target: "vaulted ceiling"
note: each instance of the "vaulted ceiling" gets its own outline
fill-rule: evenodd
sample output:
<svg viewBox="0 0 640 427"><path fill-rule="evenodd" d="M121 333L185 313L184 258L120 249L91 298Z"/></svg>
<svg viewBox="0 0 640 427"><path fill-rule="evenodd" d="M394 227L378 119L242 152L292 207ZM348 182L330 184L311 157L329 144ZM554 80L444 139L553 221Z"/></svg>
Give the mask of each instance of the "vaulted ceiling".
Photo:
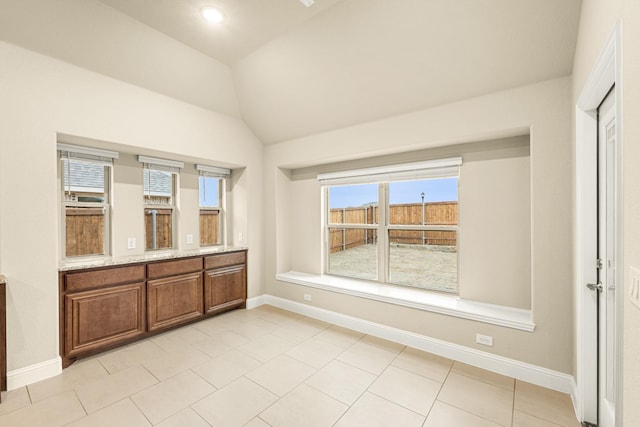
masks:
<svg viewBox="0 0 640 427"><path fill-rule="evenodd" d="M0 36L4 39L209 109L242 118L264 143L273 143L305 136L571 74L581 5L580 0L318 0L308 9L297 0L100 0L0 0ZM198 14L203 6L215 6L225 14L227 20L216 26L205 23Z"/></svg>

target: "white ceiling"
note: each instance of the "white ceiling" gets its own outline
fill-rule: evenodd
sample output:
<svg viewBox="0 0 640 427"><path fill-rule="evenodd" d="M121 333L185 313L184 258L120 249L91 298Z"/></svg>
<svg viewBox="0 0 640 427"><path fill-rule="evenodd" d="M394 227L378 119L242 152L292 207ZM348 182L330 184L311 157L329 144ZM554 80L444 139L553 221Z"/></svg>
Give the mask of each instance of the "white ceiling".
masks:
<svg viewBox="0 0 640 427"><path fill-rule="evenodd" d="M581 6L581 0L318 0L308 9L295 0L0 0L0 38L75 64L214 111L241 117L264 143L274 143L362 123L571 74ZM222 25L213 26L202 21L197 13L205 5L217 6L228 18Z"/></svg>

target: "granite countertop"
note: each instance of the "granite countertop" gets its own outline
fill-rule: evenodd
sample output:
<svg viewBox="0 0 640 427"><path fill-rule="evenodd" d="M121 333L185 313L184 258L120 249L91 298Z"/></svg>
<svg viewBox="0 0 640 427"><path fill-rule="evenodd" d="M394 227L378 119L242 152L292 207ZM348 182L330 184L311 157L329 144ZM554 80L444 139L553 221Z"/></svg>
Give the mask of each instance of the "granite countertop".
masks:
<svg viewBox="0 0 640 427"><path fill-rule="evenodd" d="M231 246L218 246L182 251L161 251L129 256L100 258L76 260L61 261L57 271L69 271L81 269L111 266L173 259L224 253L247 250L247 247Z"/></svg>

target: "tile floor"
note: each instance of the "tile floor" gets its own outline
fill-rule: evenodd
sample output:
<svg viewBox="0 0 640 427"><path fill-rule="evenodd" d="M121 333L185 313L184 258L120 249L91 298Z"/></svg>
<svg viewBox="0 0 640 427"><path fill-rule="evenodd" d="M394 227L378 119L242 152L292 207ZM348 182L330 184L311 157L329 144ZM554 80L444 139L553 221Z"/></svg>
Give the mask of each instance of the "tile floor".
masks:
<svg viewBox="0 0 640 427"><path fill-rule="evenodd" d="M569 396L394 343L268 306L250 310L237 310L77 362L58 376L2 395L0 407L0 427L58 426L210 426L423 426L578 426Z"/></svg>

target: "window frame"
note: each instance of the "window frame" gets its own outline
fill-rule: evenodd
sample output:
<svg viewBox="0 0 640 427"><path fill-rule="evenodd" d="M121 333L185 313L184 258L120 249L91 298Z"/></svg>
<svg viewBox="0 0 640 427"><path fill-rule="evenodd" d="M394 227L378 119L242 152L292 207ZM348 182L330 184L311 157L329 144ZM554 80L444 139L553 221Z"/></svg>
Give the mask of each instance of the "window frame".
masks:
<svg viewBox="0 0 640 427"><path fill-rule="evenodd" d="M72 261L109 258L112 254L111 236L112 226L113 178L114 160L120 156L118 152L74 145L57 142L58 165L60 173L60 193L61 231L60 248L62 261ZM73 255L67 254L67 210L75 208L94 208L102 210L103 218L103 236L102 253ZM90 202L75 200L66 197L72 193L82 193L82 191L72 191L70 182L66 187L65 182L69 177L65 172L65 162L68 162L68 174L71 169L71 162L77 162L94 163L102 166L104 171L103 194L104 202ZM87 191L87 195L97 193Z"/></svg>
<svg viewBox="0 0 640 427"><path fill-rule="evenodd" d="M322 186L322 199L323 213L322 217L323 239L323 274L354 279L354 277L330 273L331 238L331 230L361 229L370 230L375 230L377 235L376 250L376 279L363 279L386 285L425 290L455 295L459 294L460 260L460 235L461 229L458 210L458 225L396 224L390 224L389 184L393 182L442 178L456 176L460 185L460 167L462 163L462 157L453 158L399 165L322 174L317 177ZM433 287L422 287L390 282L390 241L389 234L391 230L416 231L456 231L456 286L455 293ZM357 185L361 184L378 184L378 224L348 224L332 223L329 195L329 188L337 186ZM460 210L460 198L458 190L457 204ZM450 173L455 166L455 174Z"/></svg>

